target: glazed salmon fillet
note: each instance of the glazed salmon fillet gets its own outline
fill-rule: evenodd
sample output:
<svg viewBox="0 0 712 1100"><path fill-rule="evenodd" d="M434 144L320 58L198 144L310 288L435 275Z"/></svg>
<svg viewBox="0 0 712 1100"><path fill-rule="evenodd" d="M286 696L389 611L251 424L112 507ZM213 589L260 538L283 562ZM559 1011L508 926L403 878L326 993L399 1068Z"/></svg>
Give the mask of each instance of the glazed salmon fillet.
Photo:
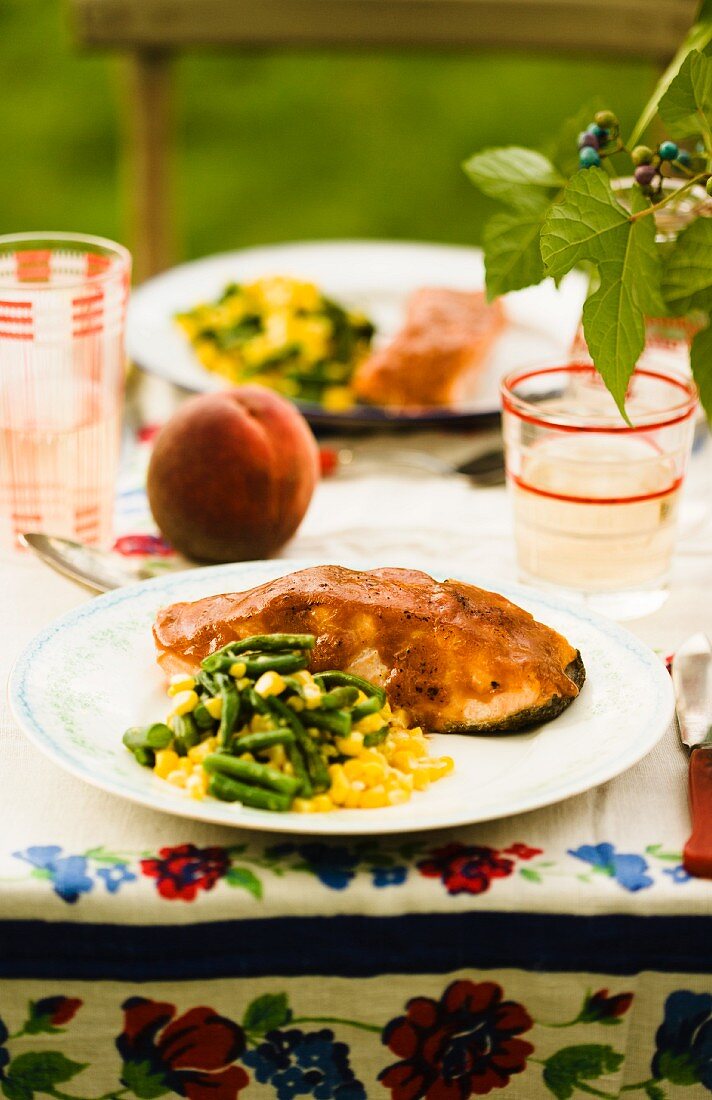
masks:
<svg viewBox="0 0 712 1100"><path fill-rule="evenodd" d="M352 386L361 401L389 406L426 406L457 405L475 393L486 354L505 323L502 308L498 301L488 306L483 292L467 292L438 288L422 288L408 298L404 325L389 345L371 355L358 366L352 380Z"/></svg>
<svg viewBox="0 0 712 1100"><path fill-rule="evenodd" d="M195 669L203 658L229 642L252 635L276 632L310 633L316 636L310 667L312 672L338 669L355 673L385 688L392 707L405 707L412 721L433 732L508 732L554 718L577 696L586 676L580 654L567 640L500 595L455 580L437 582L423 572L395 568L358 571L328 565L298 571L244 592L216 595L193 602L175 604L160 611L153 628L159 663L168 674Z"/></svg>

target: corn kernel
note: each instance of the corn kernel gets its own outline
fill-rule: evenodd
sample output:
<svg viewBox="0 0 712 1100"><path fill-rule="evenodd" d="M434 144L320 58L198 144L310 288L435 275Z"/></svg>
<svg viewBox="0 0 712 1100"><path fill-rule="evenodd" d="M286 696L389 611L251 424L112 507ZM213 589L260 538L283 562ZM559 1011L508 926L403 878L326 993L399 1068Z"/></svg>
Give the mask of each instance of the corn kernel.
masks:
<svg viewBox="0 0 712 1100"><path fill-rule="evenodd" d="M320 704L322 696L322 692L317 685L313 683L312 685L304 685L303 688L305 703L307 709L316 709Z"/></svg>
<svg viewBox="0 0 712 1100"><path fill-rule="evenodd" d="M189 749L187 756L189 760L195 764L201 764L203 760L215 750L215 738L210 738L205 741Z"/></svg>
<svg viewBox="0 0 712 1100"><path fill-rule="evenodd" d="M430 769L427 767L419 767L413 774L413 782L416 790L426 790L430 784L430 777L429 773Z"/></svg>
<svg viewBox="0 0 712 1100"><path fill-rule="evenodd" d="M363 734L358 731L353 731L348 738L336 738L336 746L341 754L349 756L357 756L362 752L363 744Z"/></svg>
<svg viewBox="0 0 712 1100"><path fill-rule="evenodd" d="M388 793L383 785L379 785L364 791L361 796L360 802L360 806L365 809L374 808L385 808L389 803L389 798Z"/></svg>
<svg viewBox="0 0 712 1100"><path fill-rule="evenodd" d="M363 771L363 762L357 757L352 757L344 763L343 768L344 773L347 779L350 780L360 779Z"/></svg>
<svg viewBox="0 0 712 1100"><path fill-rule="evenodd" d="M343 766L337 764L330 767L329 772L331 780L331 786L329 792L332 802L336 805L344 805L351 788L345 775Z"/></svg>
<svg viewBox="0 0 712 1100"><path fill-rule="evenodd" d="M196 692L192 689L178 692L174 697L173 702L172 715L181 716L193 711L199 700Z"/></svg>
<svg viewBox="0 0 712 1100"><path fill-rule="evenodd" d="M249 678L245 677L237 680L236 685L237 689L241 691L247 688L251 687L251 682Z"/></svg>
<svg viewBox="0 0 712 1100"><path fill-rule="evenodd" d="M311 801L314 812L329 812L335 809L335 805L327 793L322 793L313 797Z"/></svg>
<svg viewBox="0 0 712 1100"><path fill-rule="evenodd" d="M267 715L255 714L250 721L250 728L252 732L265 732L270 730L274 727L271 718Z"/></svg>
<svg viewBox="0 0 712 1100"><path fill-rule="evenodd" d="M230 665L228 670L231 676L232 676L236 679L240 679L246 676L247 666L244 661L237 661Z"/></svg>
<svg viewBox="0 0 712 1100"><path fill-rule="evenodd" d="M289 760L285 762L282 767L282 770L285 774L290 776L294 775L294 769L292 764Z"/></svg>
<svg viewBox="0 0 712 1100"><path fill-rule="evenodd" d="M172 697L176 696L179 692L193 690L196 685L196 681L193 676L183 673L178 673L171 677L168 689L167 694Z"/></svg>
<svg viewBox="0 0 712 1100"><path fill-rule="evenodd" d="M205 708L213 719L221 719L223 702L221 696L217 696L207 700L204 704Z"/></svg>
<svg viewBox="0 0 712 1100"><path fill-rule="evenodd" d="M166 781L172 785L181 788L185 788L187 777L186 773L183 769L179 768L170 772L166 777Z"/></svg>
<svg viewBox="0 0 712 1100"><path fill-rule="evenodd" d="M310 686L317 686L311 673L307 669L303 669L293 673L293 679L303 687Z"/></svg>
<svg viewBox="0 0 712 1100"><path fill-rule="evenodd" d="M454 763L450 757L443 757L434 759L430 764L429 769L428 768L431 781L434 781L445 776L453 770Z"/></svg>
<svg viewBox="0 0 712 1100"><path fill-rule="evenodd" d="M359 808L362 791L354 789L352 785L347 795L343 804L344 808L351 809Z"/></svg>
<svg viewBox="0 0 712 1100"><path fill-rule="evenodd" d="M292 810L301 813L309 813L313 812L312 799L295 798L292 803Z"/></svg>
<svg viewBox="0 0 712 1100"><path fill-rule="evenodd" d="M249 752L244 752L240 755L239 759L249 762L254 762L255 758L253 754Z"/></svg>
<svg viewBox="0 0 712 1100"><path fill-rule="evenodd" d="M277 672L272 670L262 674L256 682L254 689L257 694L264 698L281 694L286 689L286 684L284 680Z"/></svg>
<svg viewBox="0 0 712 1100"><path fill-rule="evenodd" d="M207 774L201 769L200 773L195 772L186 779L185 787L191 797L198 800L204 798L207 792Z"/></svg>
<svg viewBox="0 0 712 1100"><path fill-rule="evenodd" d="M295 712L300 712L304 710L305 706L304 700L302 700L298 695L292 695L287 701L287 705L291 707Z"/></svg>
<svg viewBox="0 0 712 1100"><path fill-rule="evenodd" d="M384 723L383 719L379 713L375 713L366 716L358 721L353 728L363 733L370 733L381 729Z"/></svg>
<svg viewBox="0 0 712 1100"><path fill-rule="evenodd" d="M385 777L385 768L380 764L369 760L364 766L362 774L363 780L369 788L382 783Z"/></svg>
<svg viewBox="0 0 712 1100"><path fill-rule="evenodd" d="M190 775L192 773L194 765L192 760L187 756L180 758L179 763L179 767L186 775Z"/></svg>
<svg viewBox="0 0 712 1100"><path fill-rule="evenodd" d="M409 722L407 712L402 708L397 708L392 715L392 721L394 725L407 728Z"/></svg>
<svg viewBox="0 0 712 1100"><path fill-rule="evenodd" d="M180 759L175 751L168 749L156 751L154 770L155 774L164 779L176 768L179 766Z"/></svg>
<svg viewBox="0 0 712 1100"><path fill-rule="evenodd" d="M400 788L396 788L388 791L387 797L389 805L398 805L403 804L409 801L411 796L409 791Z"/></svg>
<svg viewBox="0 0 712 1100"><path fill-rule="evenodd" d="M415 755L411 752L404 749L400 749L393 754L391 758L391 764L402 772L409 773L413 771L417 766L417 761Z"/></svg>
<svg viewBox="0 0 712 1100"><path fill-rule="evenodd" d="M271 765L276 768L281 768L286 764L287 760L285 750L282 744L271 746L267 753L268 759Z"/></svg>

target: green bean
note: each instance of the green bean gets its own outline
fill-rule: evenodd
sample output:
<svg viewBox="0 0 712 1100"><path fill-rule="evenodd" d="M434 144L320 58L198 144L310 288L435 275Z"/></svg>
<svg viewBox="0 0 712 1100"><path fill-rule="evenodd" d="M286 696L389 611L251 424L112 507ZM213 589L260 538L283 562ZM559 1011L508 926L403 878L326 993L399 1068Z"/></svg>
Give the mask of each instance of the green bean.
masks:
<svg viewBox="0 0 712 1100"><path fill-rule="evenodd" d="M197 672L195 677L198 683L210 697L214 697L219 695L219 688L213 676L207 672L202 670Z"/></svg>
<svg viewBox="0 0 712 1100"><path fill-rule="evenodd" d="M197 726L203 730L208 730L213 727L215 720L208 711L203 702L199 702L196 706L192 713L193 718Z"/></svg>
<svg viewBox="0 0 712 1100"><path fill-rule="evenodd" d="M328 688L332 686L354 686L369 696L378 696L382 707L386 701L386 694L384 690L376 685L356 675L337 670L330 670L319 673L317 679L323 682L324 686Z"/></svg>
<svg viewBox="0 0 712 1100"><path fill-rule="evenodd" d="M320 792L329 788L330 782L327 766L315 742L307 732L299 716L276 696L270 696L267 701L275 714L285 720L294 732L297 744L303 756L310 783L314 791Z"/></svg>
<svg viewBox="0 0 712 1100"><path fill-rule="evenodd" d="M165 723L155 723L147 727L132 727L126 730L123 736L123 744L134 753L138 750L159 750L167 748L173 738L173 732Z"/></svg>
<svg viewBox="0 0 712 1100"><path fill-rule="evenodd" d="M221 716L217 734L218 742L221 746L227 746L236 723L240 709L240 698L233 682L227 676L218 674L216 680L219 686L222 703Z"/></svg>
<svg viewBox="0 0 712 1100"><path fill-rule="evenodd" d="M262 715L270 715L271 711L265 698L259 695L251 687L244 689L243 697L245 697L255 713Z"/></svg>
<svg viewBox="0 0 712 1100"><path fill-rule="evenodd" d="M271 811L282 812L289 810L293 799L291 795L284 794L258 787L251 786L237 781L221 773L215 773L210 779L208 790L211 795L223 801L230 802L240 802L248 806L252 806Z"/></svg>
<svg viewBox="0 0 712 1100"><path fill-rule="evenodd" d="M245 655L240 657L224 656L217 659L213 672L229 672L235 663L239 662L245 665L245 671L244 675L256 679L263 673L267 671L272 671L289 673L298 671L307 667L308 659L300 654L286 653L266 653L253 656Z"/></svg>
<svg viewBox="0 0 712 1100"><path fill-rule="evenodd" d="M352 722L354 723L371 714L376 713L381 709L382 705L378 696L374 695L353 707L351 712Z"/></svg>
<svg viewBox="0 0 712 1100"><path fill-rule="evenodd" d="M320 730L325 730L336 734L341 737L346 737L350 733L352 726L351 714L343 710L322 712L318 709L302 711L300 716L305 727L314 727Z"/></svg>
<svg viewBox="0 0 712 1100"><path fill-rule="evenodd" d="M281 728L271 731L259 732L247 734L239 737L233 742L232 751L237 754L245 752L255 753L279 744L286 745L295 741L294 733L286 728Z"/></svg>
<svg viewBox="0 0 712 1100"><path fill-rule="evenodd" d="M283 794L288 794L293 796L300 786L299 780L267 765L242 759L223 753L216 753L207 756L203 763L204 768L211 774L219 772L235 779L247 781L276 791Z"/></svg>
<svg viewBox="0 0 712 1100"><path fill-rule="evenodd" d="M300 792L301 796L306 798L311 797L314 791L304 755L300 746L296 741L291 742L287 742L285 746L288 760L292 766L295 777L299 779L300 783Z"/></svg>
<svg viewBox="0 0 712 1100"><path fill-rule="evenodd" d="M155 761L155 753L150 749L138 748L134 750L134 757L140 765L153 768Z"/></svg>
<svg viewBox="0 0 712 1100"><path fill-rule="evenodd" d="M364 736L363 744L365 748L370 748L380 744L385 740L388 735L389 729L389 725L384 725L383 727Z"/></svg>
<svg viewBox="0 0 712 1100"><path fill-rule="evenodd" d="M359 694L359 689L353 686L345 686L343 687L338 687L331 691L323 694L319 702L319 708L323 710L337 710L351 705L355 703Z"/></svg>
<svg viewBox="0 0 712 1100"><path fill-rule="evenodd" d="M252 636L241 640L236 640L227 644L204 659L201 663L201 667L208 672L215 671L225 666L219 662L227 656L233 657L248 652L277 653L294 650L311 650L315 643L315 636L310 634L276 634Z"/></svg>
<svg viewBox="0 0 712 1100"><path fill-rule="evenodd" d="M182 716L178 715L174 716L173 721L173 731L176 751L182 756L186 755L189 749L200 743L201 735L190 713Z"/></svg>

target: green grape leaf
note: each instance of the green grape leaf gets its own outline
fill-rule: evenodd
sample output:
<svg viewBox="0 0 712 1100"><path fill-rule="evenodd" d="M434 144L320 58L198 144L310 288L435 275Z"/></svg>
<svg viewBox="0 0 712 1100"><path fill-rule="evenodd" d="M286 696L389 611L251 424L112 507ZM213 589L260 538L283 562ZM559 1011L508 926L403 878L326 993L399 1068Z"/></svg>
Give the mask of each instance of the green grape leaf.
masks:
<svg viewBox="0 0 712 1100"><path fill-rule="evenodd" d="M712 327L708 326L696 334L692 342L690 356L691 367L694 379L699 389L701 404L711 424L712 422Z"/></svg>
<svg viewBox="0 0 712 1100"><path fill-rule="evenodd" d="M598 270L598 287L587 297L583 313L584 332L590 355L624 417L627 384L645 344L645 315L661 312L659 258L655 243L655 229L653 216L636 219L616 200L605 172L597 167L578 172L567 185L562 202L554 204L548 212L541 234L542 256L546 273L559 279L576 265L589 262ZM649 205L636 187L632 194L632 214L641 212Z"/></svg>
<svg viewBox="0 0 712 1100"><path fill-rule="evenodd" d="M487 297L490 301L503 294L539 283L545 275L540 246L540 233L549 204L545 202L540 208L527 211L503 211L492 216L486 225L483 236L483 247L486 277Z"/></svg>
<svg viewBox="0 0 712 1100"><path fill-rule="evenodd" d="M252 1001L248 1006L245 1012L242 1023L245 1030L253 1034L264 1034L271 1030L278 1028L289 1022L292 1016L286 993L278 994L265 994Z"/></svg>
<svg viewBox="0 0 712 1100"><path fill-rule="evenodd" d="M520 875L528 881L539 883L543 881L542 875L538 872L530 868L523 867L519 869Z"/></svg>
<svg viewBox="0 0 712 1100"><path fill-rule="evenodd" d="M609 1046L590 1044L583 1044L565 1048L550 1056L544 1064L543 1078L548 1089L559 1100L569 1100L582 1082L593 1080L618 1070L625 1056L617 1053Z"/></svg>
<svg viewBox="0 0 712 1100"><path fill-rule="evenodd" d="M231 887L244 889L250 893L258 900L262 898L263 889L261 881L250 869L243 867L231 867L225 878L226 883Z"/></svg>
<svg viewBox="0 0 712 1100"><path fill-rule="evenodd" d="M695 309L712 311L712 219L698 217L680 233L674 247L668 255L664 264L662 283L663 296L670 312L676 315L683 315Z"/></svg>
<svg viewBox="0 0 712 1100"><path fill-rule="evenodd" d="M30 1090L50 1092L55 1085L68 1081L88 1066L88 1062L83 1064L72 1061L59 1052L45 1051L43 1052L27 1052L13 1059L8 1068L7 1075L14 1083Z"/></svg>
<svg viewBox="0 0 712 1100"><path fill-rule="evenodd" d="M666 1100L664 1089L654 1082L649 1081L644 1086L644 1091L649 1100Z"/></svg>
<svg viewBox="0 0 712 1100"><path fill-rule="evenodd" d="M542 193L546 199L549 192L563 186L565 181L548 158L541 153L523 147L509 146L509 147L485 149L469 158L463 165L465 172L476 187L486 195L519 210L537 209L541 206Z"/></svg>
<svg viewBox="0 0 712 1100"><path fill-rule="evenodd" d="M712 41L712 0L703 0L698 13L697 18L671 62L659 80L638 121L627 143L627 147L631 148L638 144L641 138L653 120L658 110L658 106L687 57L693 50L704 51Z"/></svg>
<svg viewBox="0 0 712 1100"><path fill-rule="evenodd" d="M681 137L704 134L708 140L711 136L712 120L712 59L695 50L689 53L659 104L659 113L671 136Z"/></svg>

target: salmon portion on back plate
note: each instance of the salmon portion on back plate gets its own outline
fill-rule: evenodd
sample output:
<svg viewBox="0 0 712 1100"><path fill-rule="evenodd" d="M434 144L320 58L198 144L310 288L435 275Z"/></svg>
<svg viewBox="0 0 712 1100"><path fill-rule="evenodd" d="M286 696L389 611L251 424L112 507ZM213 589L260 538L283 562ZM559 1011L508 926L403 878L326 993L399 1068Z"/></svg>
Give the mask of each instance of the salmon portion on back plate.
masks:
<svg viewBox="0 0 712 1100"><path fill-rule="evenodd" d="M160 664L167 673L197 669L202 659L231 641L265 633L308 633L317 636L310 663L311 672L337 669L356 674L386 689L390 705L407 709L411 721L430 731L468 733L513 731L555 718L577 696L586 676L580 654L566 639L500 595L455 580L438 582L422 571L395 568L360 571L327 565L301 570L246 591L212 596L191 603L178 603L159 611L153 630Z"/></svg>
<svg viewBox="0 0 712 1100"><path fill-rule="evenodd" d="M488 351L506 323L500 303L487 304L484 292L467 292L442 288L422 288L412 294L406 304L405 323L389 344L371 355L358 366L352 379L352 386L360 401L387 406L414 407L461 405L476 392Z"/></svg>

